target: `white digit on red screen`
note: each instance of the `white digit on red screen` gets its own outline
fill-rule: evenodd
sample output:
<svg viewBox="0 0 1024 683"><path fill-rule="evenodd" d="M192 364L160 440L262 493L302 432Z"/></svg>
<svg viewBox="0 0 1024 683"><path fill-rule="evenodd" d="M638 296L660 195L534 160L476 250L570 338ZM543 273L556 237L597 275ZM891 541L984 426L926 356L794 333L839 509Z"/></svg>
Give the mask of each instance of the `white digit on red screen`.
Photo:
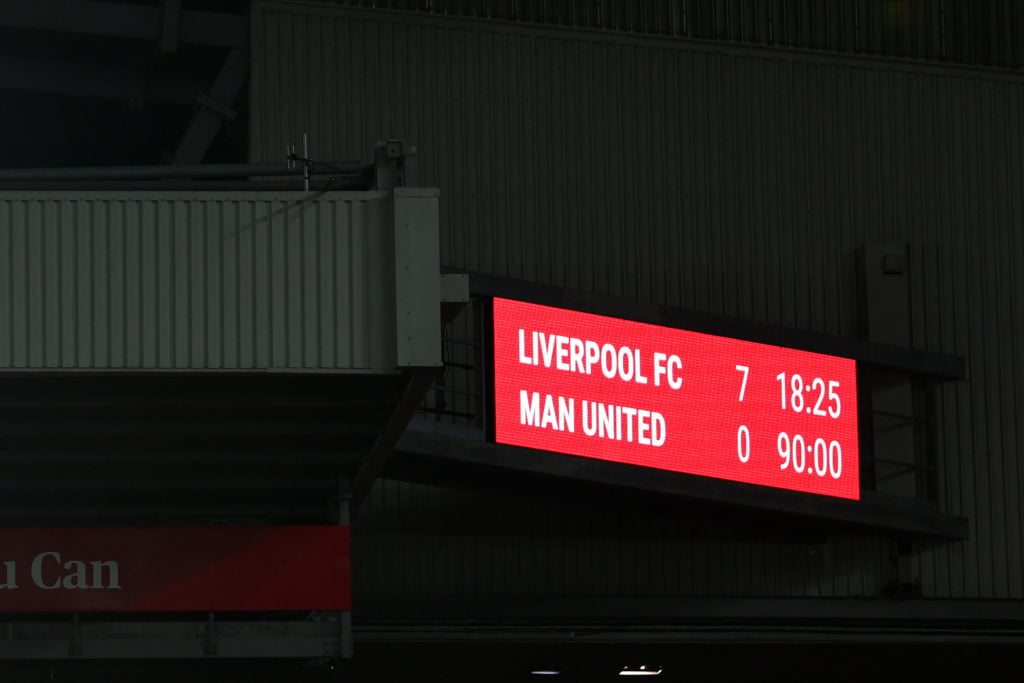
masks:
<svg viewBox="0 0 1024 683"><path fill-rule="evenodd" d="M828 414L821 406L825 396L825 382L820 378L815 378L812 382L812 390L818 391L818 396L812 411L815 416L824 416Z"/></svg>
<svg viewBox="0 0 1024 683"><path fill-rule="evenodd" d="M841 404L839 395L834 390L840 386L840 382L836 381L828 381L828 389L829 401L834 404L835 408L833 413L833 408L830 406L828 410L829 415L835 420L839 417L841 409Z"/></svg>
<svg viewBox="0 0 1024 683"><path fill-rule="evenodd" d="M739 460L744 463L748 462L750 457L750 435L749 430L746 425L741 425L738 430L737 435L737 447Z"/></svg>
<svg viewBox="0 0 1024 683"><path fill-rule="evenodd" d="M790 384L792 389L791 396L791 407L796 412L803 412L804 408L804 394L803 396L804 384L801 375L795 373L791 378Z"/></svg>
<svg viewBox="0 0 1024 683"><path fill-rule="evenodd" d="M806 444L804 438L799 435L792 436L792 449L791 447L793 469L798 473L804 472L806 461Z"/></svg>
<svg viewBox="0 0 1024 683"><path fill-rule="evenodd" d="M743 376L739 394L739 402L743 402L749 374L749 366L737 365L734 368L738 371L743 373Z"/></svg>
<svg viewBox="0 0 1024 683"><path fill-rule="evenodd" d="M777 448L780 456L784 461L779 468L782 470L786 470L790 463L790 458L791 444L789 436L786 432L780 432L780 433L777 439Z"/></svg>
<svg viewBox="0 0 1024 683"><path fill-rule="evenodd" d="M813 455L814 461L814 471L819 476L824 476L828 468L828 446L824 439L818 437L814 443Z"/></svg>
<svg viewBox="0 0 1024 683"><path fill-rule="evenodd" d="M842 473L842 456L841 447L838 441L832 441L829 445L829 470L832 478L839 479Z"/></svg>

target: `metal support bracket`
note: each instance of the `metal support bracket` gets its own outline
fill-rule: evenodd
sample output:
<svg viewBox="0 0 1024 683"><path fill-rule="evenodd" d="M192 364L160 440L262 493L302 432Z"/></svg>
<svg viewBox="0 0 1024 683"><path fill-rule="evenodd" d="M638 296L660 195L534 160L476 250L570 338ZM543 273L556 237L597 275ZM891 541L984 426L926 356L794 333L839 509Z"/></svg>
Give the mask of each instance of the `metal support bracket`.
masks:
<svg viewBox="0 0 1024 683"><path fill-rule="evenodd" d="M204 93L200 93L196 98L196 101L208 109L218 114L225 120L234 120L237 116L237 111Z"/></svg>
<svg viewBox="0 0 1024 683"><path fill-rule="evenodd" d="M888 597L920 597L920 577L914 572L914 544L911 539L900 538L891 540L890 554L892 569L892 577L889 583L883 590Z"/></svg>
<svg viewBox="0 0 1024 683"><path fill-rule="evenodd" d="M200 107L196 112L188 129L179 144L172 158L172 165L196 164L201 162L225 119L232 119L236 114L230 105L235 101L248 75L249 66L248 49L238 48L230 52L210 92L197 97Z"/></svg>
<svg viewBox="0 0 1024 683"><path fill-rule="evenodd" d="M407 141L391 139L384 141L378 141L375 147L375 173L376 179L375 188L379 190L390 190L402 186L411 186L416 184L417 166L416 159L417 151L415 146Z"/></svg>
<svg viewBox="0 0 1024 683"><path fill-rule="evenodd" d="M353 490L350 505L352 512L357 513L358 509L367 496L372 485L381 473L395 446L423 397L440 374L440 368L423 368L413 370L408 377L399 406L379 435L371 455L360 467L352 483Z"/></svg>

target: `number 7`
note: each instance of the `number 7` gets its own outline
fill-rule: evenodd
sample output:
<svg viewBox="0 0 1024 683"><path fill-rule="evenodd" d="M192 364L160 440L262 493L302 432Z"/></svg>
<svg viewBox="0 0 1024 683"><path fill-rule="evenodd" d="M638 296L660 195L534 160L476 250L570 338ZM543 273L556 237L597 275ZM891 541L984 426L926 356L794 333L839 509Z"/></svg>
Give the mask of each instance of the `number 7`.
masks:
<svg viewBox="0 0 1024 683"><path fill-rule="evenodd" d="M738 371L743 373L743 377L739 395L739 402L742 402L744 400L745 390L747 384L747 380L749 375L749 366L737 365L734 368Z"/></svg>

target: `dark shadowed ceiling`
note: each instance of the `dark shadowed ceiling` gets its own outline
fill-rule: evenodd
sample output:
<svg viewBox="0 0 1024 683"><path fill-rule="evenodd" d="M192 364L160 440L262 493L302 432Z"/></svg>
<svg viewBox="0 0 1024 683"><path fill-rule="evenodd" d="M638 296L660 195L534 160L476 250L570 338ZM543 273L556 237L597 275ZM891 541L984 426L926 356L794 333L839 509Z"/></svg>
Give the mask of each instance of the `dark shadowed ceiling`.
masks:
<svg viewBox="0 0 1024 683"><path fill-rule="evenodd" d="M5 133L0 144L0 168L240 161L245 159L246 86L248 74L248 3L235 0L32 0L0 0L0 123Z"/></svg>

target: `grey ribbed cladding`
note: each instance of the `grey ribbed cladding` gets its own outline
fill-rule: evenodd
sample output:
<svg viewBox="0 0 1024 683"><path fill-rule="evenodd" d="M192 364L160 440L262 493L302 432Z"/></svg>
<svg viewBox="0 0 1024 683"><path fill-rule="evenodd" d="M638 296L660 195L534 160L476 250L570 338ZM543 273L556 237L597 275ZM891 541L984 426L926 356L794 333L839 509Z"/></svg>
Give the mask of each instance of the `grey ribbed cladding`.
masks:
<svg viewBox="0 0 1024 683"><path fill-rule="evenodd" d="M326 194L310 197L301 193L221 193L3 192L0 201L0 369L137 369L238 370L249 369L390 371L397 369L395 270L394 203L406 201L384 192ZM439 345L439 295L430 303L422 298L437 293L436 195L431 205L420 209L423 239L435 239L434 250L422 248L402 257L416 264L414 281L406 286L423 294L418 302L427 317L433 309L434 329L417 329L429 345ZM415 234L420 224L404 228Z"/></svg>
<svg viewBox="0 0 1024 683"><path fill-rule="evenodd" d="M646 35L745 43L778 48L811 49L983 65L1002 68L1020 68L1022 54L1020 37L1024 24L1013 0L932 0L928 2L903 2L887 0L557 0L333 0L336 4L413 12L425 14Z"/></svg>

